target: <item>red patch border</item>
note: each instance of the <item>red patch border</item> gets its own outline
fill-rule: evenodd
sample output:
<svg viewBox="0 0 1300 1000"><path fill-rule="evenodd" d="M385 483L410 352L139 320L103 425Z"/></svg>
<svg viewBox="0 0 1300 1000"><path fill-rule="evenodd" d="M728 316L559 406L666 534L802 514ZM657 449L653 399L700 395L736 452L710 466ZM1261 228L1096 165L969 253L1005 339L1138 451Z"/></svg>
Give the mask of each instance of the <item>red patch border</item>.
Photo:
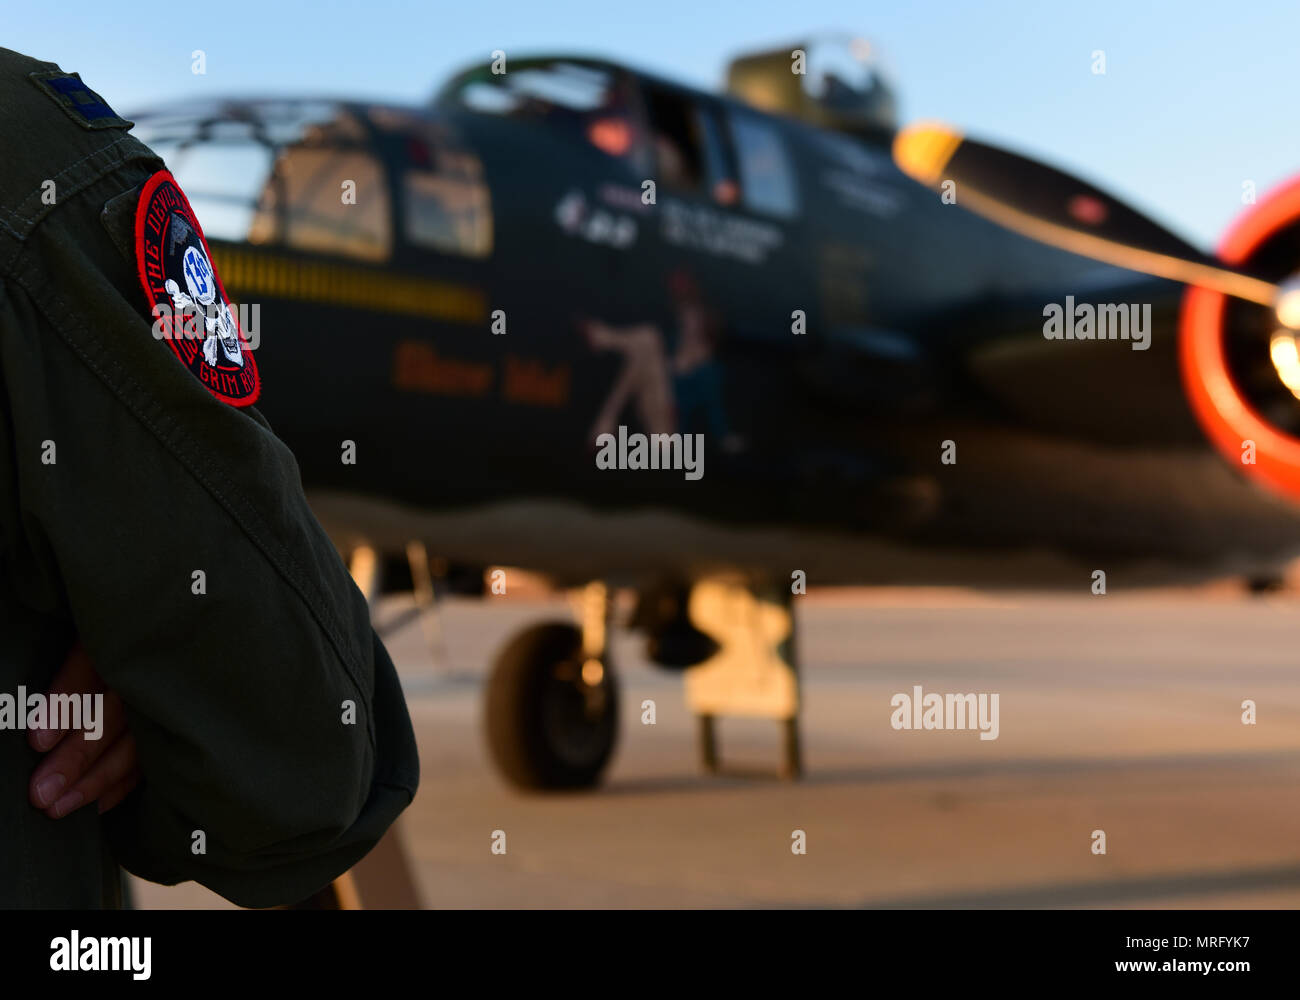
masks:
<svg viewBox="0 0 1300 1000"><path fill-rule="evenodd" d="M134 228L137 271L152 317L155 304L154 293L146 274L144 249L145 245L144 231L148 206L159 187L169 182L179 195L190 222L198 233L213 270L213 276L223 301L229 306L230 300L225 290L200 223L185 193L170 171L164 169L153 174L142 188L137 204ZM199 380L205 389L216 398L234 407L246 407L254 404L261 397L262 381L252 350L240 327L237 314L231 311L240 343L254 379L254 389L245 397L232 397ZM178 360L189 370L173 339L169 338L166 343Z"/></svg>

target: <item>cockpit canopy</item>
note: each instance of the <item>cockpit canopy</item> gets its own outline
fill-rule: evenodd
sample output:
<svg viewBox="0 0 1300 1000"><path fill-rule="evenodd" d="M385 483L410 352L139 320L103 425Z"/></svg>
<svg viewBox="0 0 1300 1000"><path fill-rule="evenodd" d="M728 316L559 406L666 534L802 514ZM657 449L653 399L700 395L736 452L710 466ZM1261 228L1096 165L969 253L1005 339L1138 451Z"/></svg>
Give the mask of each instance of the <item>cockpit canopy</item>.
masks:
<svg viewBox="0 0 1300 1000"><path fill-rule="evenodd" d="M479 159L446 124L417 109L310 99L282 100L215 100L133 114L136 135L160 155L186 192L210 239L284 246L312 253L382 262L391 259L396 244L458 256L483 257L491 252L492 230L489 193Z"/></svg>
<svg viewBox="0 0 1300 1000"><path fill-rule="evenodd" d="M634 152L632 87L628 74L612 66L589 60L569 58L533 58L513 61L508 72L498 72L488 63L455 76L436 95L433 103L511 119L543 122L551 132L574 139L588 141L612 156L623 156Z"/></svg>
<svg viewBox="0 0 1300 1000"><path fill-rule="evenodd" d="M506 73L487 63L453 77L432 100L436 109L496 117L543 130L551 137L622 161L633 178L653 177L668 190L681 194L710 197L722 207L745 207L756 214L788 219L799 213L799 191L793 163L777 124L748 108L607 62L580 57L553 56L514 59Z"/></svg>
<svg viewBox="0 0 1300 1000"><path fill-rule="evenodd" d="M865 39L846 36L828 36L739 57L728 66L727 90L733 96L763 110L795 117L823 127L850 132L869 130L891 130L896 127L896 100L877 50Z"/></svg>

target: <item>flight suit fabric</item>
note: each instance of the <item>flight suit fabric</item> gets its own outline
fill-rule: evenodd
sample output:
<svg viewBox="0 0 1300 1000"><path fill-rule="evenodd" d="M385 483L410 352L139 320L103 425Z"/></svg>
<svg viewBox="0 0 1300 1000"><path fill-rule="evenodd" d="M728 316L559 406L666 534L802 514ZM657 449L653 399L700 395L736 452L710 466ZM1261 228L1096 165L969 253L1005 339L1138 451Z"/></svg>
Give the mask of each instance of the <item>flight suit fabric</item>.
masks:
<svg viewBox="0 0 1300 1000"><path fill-rule="evenodd" d="M27 783L41 756L28 747L26 731L0 728L0 907L116 905L117 864L158 883L196 880L241 905L265 906L302 900L351 866L371 848L413 797L419 774L413 733L393 665L371 627L366 602L306 504L295 459L254 407L235 408L216 399L154 334L133 260L133 197L163 164L154 154L71 83L59 91L96 115L88 125L30 77L59 80L58 68L0 48L0 462L0 693L44 691L77 636L100 674L125 703L144 778L128 798L101 817L92 805L54 821L28 803Z"/></svg>

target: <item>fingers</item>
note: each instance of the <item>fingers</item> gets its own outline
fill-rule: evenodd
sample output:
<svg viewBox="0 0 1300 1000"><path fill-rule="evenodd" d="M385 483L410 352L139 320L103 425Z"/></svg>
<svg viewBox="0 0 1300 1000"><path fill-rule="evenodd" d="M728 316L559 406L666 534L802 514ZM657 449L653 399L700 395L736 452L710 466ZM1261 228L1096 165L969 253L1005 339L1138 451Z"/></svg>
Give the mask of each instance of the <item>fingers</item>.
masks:
<svg viewBox="0 0 1300 1000"><path fill-rule="evenodd" d="M50 712L45 728L32 728L28 737L31 747L47 754L34 771L29 786L31 803L52 818L61 818L91 802L98 801L99 812L103 813L120 803L138 783L140 775L135 744L127 729L125 706L118 696L105 688L82 645L76 642L51 683L48 695L102 695L102 706L97 739L90 739L85 729L71 733L66 727L48 725L56 721Z"/></svg>
<svg viewBox="0 0 1300 1000"><path fill-rule="evenodd" d="M78 781L68 787L46 811L47 816L57 819L67 815L86 804L99 800L99 812L103 812L119 803L138 781L139 773L134 738L127 732L103 753ZM107 795L111 791L114 797L110 800Z"/></svg>
<svg viewBox="0 0 1300 1000"><path fill-rule="evenodd" d="M51 682L49 695L95 693L104 689L84 648L78 641L71 649L64 663ZM29 744L35 749L42 752L49 750L62 740L67 732L66 728L47 725L40 728L32 728L28 735ZM53 722L53 718L46 721Z"/></svg>
<svg viewBox="0 0 1300 1000"><path fill-rule="evenodd" d="M110 692L104 696L102 728L98 739L89 739L86 731L79 731L61 740L40 763L34 771L29 786L29 793L32 803L39 808L48 810L58 806L60 799L71 794L75 786L90 773L98 761L115 749L126 731L125 708L118 696ZM78 803L52 815L63 815L82 803ZM131 747L134 754L134 742Z"/></svg>

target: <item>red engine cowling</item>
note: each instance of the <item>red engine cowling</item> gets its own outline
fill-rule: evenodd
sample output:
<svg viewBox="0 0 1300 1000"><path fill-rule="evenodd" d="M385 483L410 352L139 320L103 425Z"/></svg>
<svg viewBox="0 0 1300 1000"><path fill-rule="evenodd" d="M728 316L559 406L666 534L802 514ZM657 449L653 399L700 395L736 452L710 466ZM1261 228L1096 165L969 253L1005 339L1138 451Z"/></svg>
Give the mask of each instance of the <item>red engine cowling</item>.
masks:
<svg viewBox="0 0 1300 1000"><path fill-rule="evenodd" d="M1270 355L1270 332L1280 326L1270 308L1229 299L1221 293L1189 286L1182 304L1179 340L1180 366L1188 400L1204 431L1221 453L1244 473L1290 499L1300 502L1300 395L1288 388ZM1271 280L1280 280L1300 269L1300 181L1298 177L1269 192L1237 220L1223 238L1217 254L1223 262Z"/></svg>

